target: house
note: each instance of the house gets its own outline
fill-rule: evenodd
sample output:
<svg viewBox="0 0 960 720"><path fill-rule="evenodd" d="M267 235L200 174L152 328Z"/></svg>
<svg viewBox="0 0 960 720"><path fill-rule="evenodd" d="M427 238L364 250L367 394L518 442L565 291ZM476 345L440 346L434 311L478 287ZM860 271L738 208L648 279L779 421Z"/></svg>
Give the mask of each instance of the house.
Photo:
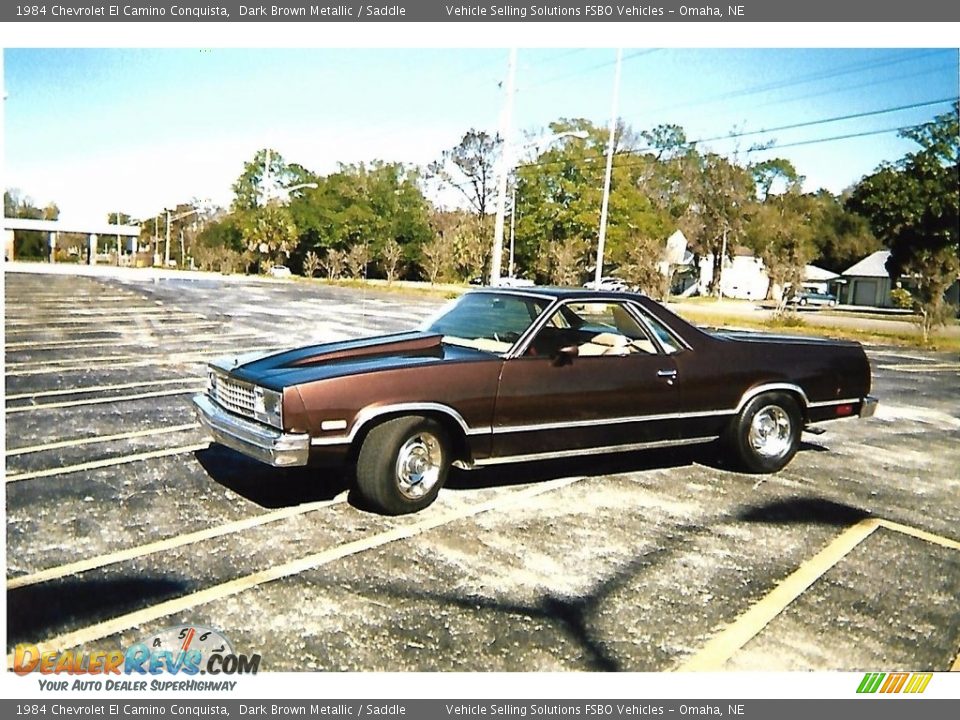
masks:
<svg viewBox="0 0 960 720"><path fill-rule="evenodd" d="M725 258L721 278L721 293L723 297L752 300L765 300L770 281L763 262L747 248L741 246L734 249L732 258ZM713 274L713 254L708 254L701 258L698 288L701 295L707 295Z"/></svg>
<svg viewBox="0 0 960 720"><path fill-rule="evenodd" d="M886 268L886 264L891 252L885 249L874 253L861 260L843 272L842 276L846 281L846 288L839 302L854 305L880 307L894 307L891 297L892 281Z"/></svg>
<svg viewBox="0 0 960 720"><path fill-rule="evenodd" d="M803 286L817 291L823 293L832 293L834 286L841 284L845 284L838 274L811 264L805 265Z"/></svg>

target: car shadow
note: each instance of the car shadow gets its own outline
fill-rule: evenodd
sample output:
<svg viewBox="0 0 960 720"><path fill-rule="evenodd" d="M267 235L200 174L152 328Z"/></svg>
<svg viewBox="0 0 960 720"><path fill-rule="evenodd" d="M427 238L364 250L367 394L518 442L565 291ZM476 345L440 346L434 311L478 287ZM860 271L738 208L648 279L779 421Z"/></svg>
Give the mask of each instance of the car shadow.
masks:
<svg viewBox="0 0 960 720"><path fill-rule="evenodd" d="M214 443L208 447L193 454L212 480L261 507L273 509L332 499L350 486L349 474L346 470L307 467L275 468L249 458L227 447Z"/></svg>
<svg viewBox="0 0 960 720"><path fill-rule="evenodd" d="M187 582L168 578L123 577L102 579L93 579L74 576L41 584L16 588L7 592L7 644L9 649L19 643L32 643L80 627L84 627L182 595L187 588Z"/></svg>
<svg viewBox="0 0 960 720"><path fill-rule="evenodd" d="M491 466L469 470L453 470L445 486L452 489L473 489L539 482L569 476L598 476L686 466L698 464L720 469L725 469L714 444L701 445L605 455L585 455L568 458Z"/></svg>
<svg viewBox="0 0 960 720"><path fill-rule="evenodd" d="M816 524L840 527L848 527L871 516L867 511L819 497L797 497L745 507L736 514L737 519L750 522L770 524Z"/></svg>

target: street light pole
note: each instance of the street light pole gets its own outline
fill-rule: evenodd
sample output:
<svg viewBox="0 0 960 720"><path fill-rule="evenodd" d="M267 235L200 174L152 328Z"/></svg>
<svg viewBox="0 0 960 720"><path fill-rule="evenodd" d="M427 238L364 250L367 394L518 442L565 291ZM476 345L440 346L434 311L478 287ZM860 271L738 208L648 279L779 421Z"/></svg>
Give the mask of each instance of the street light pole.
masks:
<svg viewBox="0 0 960 720"><path fill-rule="evenodd" d="M490 284L494 285L498 284L501 277L504 230L507 177L512 168L512 146L508 139L510 135L513 103L516 59L517 49L512 47L509 54L506 88L506 103L501 128L501 137L504 143L501 161L501 172L498 182L498 196L494 235L494 243L491 257Z"/></svg>
<svg viewBox="0 0 960 720"><path fill-rule="evenodd" d="M615 75L612 106L610 122L605 175L598 240L597 256L594 280L596 287L600 286L603 268L603 260L612 170L612 165L617 123L619 91L622 60L622 48L617 50Z"/></svg>
<svg viewBox="0 0 960 720"><path fill-rule="evenodd" d="M168 267L170 260L170 245L171 241L170 232L171 221L176 221L201 212L201 208L196 208L171 218L170 212L169 208L165 210L167 219L166 226L165 258L164 267ZM184 261L183 253L181 253L181 263Z"/></svg>

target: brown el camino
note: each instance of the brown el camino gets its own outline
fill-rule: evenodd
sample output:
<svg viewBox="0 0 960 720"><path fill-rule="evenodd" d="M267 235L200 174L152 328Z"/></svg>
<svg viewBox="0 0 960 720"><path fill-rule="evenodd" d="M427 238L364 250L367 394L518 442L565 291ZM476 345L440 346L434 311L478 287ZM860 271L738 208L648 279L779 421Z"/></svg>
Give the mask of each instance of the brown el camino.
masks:
<svg viewBox="0 0 960 720"><path fill-rule="evenodd" d="M209 365L207 391L193 400L200 417L218 442L275 467L330 464L355 465L357 488L377 510L395 515L420 510L434 501L452 464L461 468L719 441L745 471L777 472L795 456L804 426L840 418L873 415L877 401L868 395L872 378L866 354L858 343L728 332L708 335L645 296L617 292L536 288L478 290L464 295L416 331L306 347L252 359L220 360Z"/></svg>

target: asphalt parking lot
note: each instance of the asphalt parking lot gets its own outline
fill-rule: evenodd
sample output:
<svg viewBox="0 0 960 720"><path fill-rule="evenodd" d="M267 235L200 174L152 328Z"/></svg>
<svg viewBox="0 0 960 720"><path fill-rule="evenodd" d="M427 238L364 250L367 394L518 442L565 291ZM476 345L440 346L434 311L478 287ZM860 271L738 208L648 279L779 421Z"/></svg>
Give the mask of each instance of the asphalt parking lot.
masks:
<svg viewBox="0 0 960 720"><path fill-rule="evenodd" d="M7 272L5 278L6 465L8 652L19 642L110 649L185 622L221 629L240 650L262 654L261 670L879 670L957 670L960 647L960 364L956 355L883 347L868 348L880 409L874 419L833 422L825 435L805 435L803 449L783 472L761 477L732 472L710 447L454 472L436 504L420 514L390 519L356 508L345 475L308 469L274 470L207 442L191 411L189 396L201 388L204 360L221 355L407 329L439 306L441 299L289 282L198 280L113 280Z"/></svg>

